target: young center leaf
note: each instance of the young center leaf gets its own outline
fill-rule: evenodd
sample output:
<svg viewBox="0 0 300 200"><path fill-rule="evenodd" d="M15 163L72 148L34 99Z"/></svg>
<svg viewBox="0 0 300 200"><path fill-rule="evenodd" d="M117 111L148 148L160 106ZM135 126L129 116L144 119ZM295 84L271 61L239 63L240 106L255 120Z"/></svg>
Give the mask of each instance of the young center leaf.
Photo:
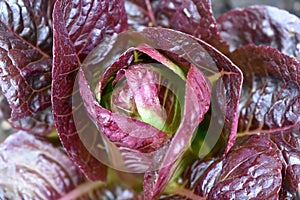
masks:
<svg viewBox="0 0 300 200"><path fill-rule="evenodd" d="M205 112L203 102L198 104L200 110L195 109L196 105L191 109L188 107L194 103L188 103L188 98L198 99L209 99L213 96L220 100L224 98L226 102L226 106L222 110L225 120L219 134L225 144L217 145L219 149L217 150L220 154L228 152L235 140L237 125L237 111L238 99L240 95L241 84L243 78L241 73L234 64L229 61L226 57L206 43L191 36L185 37L186 36L175 31L168 31L165 29L144 29L145 36L158 44L156 49L169 49L164 51L173 54L167 54L174 60L184 58L193 65L198 66L194 71L192 65L189 70L190 85L185 86L193 88L194 94L201 93L204 95L195 95L198 97L192 97L187 92L185 98L184 116L181 124L170 144L173 148L169 148L166 158L162 163L160 169L155 171L150 171L145 174L144 187L146 198L155 198L162 192L174 173L177 167L177 162L187 147L181 144L189 144L195 129L199 125L194 120L193 116L198 116L199 123L203 120L200 113ZM209 89L204 89L207 82L203 82L199 80L201 76L196 72L200 69L205 76L206 81L209 79L213 89L217 84L217 79L222 82L222 89L213 92ZM211 94L208 96L205 95L206 91ZM194 74L198 79L193 78ZM191 117L193 120L188 122ZM191 134L189 137L185 134ZM186 124L188 128L184 128ZM203 52L201 55L199 52Z"/></svg>

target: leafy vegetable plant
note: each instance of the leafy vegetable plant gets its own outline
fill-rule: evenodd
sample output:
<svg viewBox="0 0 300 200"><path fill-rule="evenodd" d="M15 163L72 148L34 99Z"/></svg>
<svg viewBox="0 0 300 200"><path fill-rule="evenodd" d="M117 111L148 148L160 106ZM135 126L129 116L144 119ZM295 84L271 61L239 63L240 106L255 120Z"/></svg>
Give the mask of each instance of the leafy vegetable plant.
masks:
<svg viewBox="0 0 300 200"><path fill-rule="evenodd" d="M295 199L299 197L300 177L300 78L300 19L284 10L268 6L252 6L227 12L215 20L209 0L77 0L1 0L0 5L0 56L1 118L7 120L15 131L0 144L0 199L193 199Z"/></svg>

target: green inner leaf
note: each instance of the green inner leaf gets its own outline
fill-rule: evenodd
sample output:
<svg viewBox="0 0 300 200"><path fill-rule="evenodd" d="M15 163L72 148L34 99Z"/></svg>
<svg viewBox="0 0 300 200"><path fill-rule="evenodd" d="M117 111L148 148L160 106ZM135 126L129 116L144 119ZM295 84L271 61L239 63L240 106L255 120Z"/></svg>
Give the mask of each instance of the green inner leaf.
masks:
<svg viewBox="0 0 300 200"><path fill-rule="evenodd" d="M116 75L111 77L103 91L101 96L96 93L97 99L103 107L117 113L134 118L149 124L165 132L170 135L174 134L180 125L184 102L185 82L178 74L168 67L156 62L156 63L147 64L135 63L131 66L124 69L125 73L116 82ZM134 51L135 62L145 61L147 55Z"/></svg>

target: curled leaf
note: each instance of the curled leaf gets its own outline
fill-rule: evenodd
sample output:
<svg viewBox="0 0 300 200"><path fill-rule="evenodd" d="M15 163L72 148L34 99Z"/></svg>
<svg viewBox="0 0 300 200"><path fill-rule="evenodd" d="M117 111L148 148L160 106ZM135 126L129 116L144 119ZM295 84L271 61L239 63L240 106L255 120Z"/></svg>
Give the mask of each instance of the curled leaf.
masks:
<svg viewBox="0 0 300 200"><path fill-rule="evenodd" d="M180 125L174 137L171 142L165 157L158 172L155 171L146 173L144 182L145 198L148 199L154 198L160 194L163 190L165 186L171 178L176 168L177 167L175 163L183 153L187 146L186 146L191 138L191 135L195 130L199 124L203 119L205 114L209 108L210 98L210 90L202 74L195 67L191 67L188 73L187 77L185 98L183 120Z"/></svg>
<svg viewBox="0 0 300 200"><path fill-rule="evenodd" d="M115 143L119 146L121 146L132 149L132 150L136 149L145 152L150 152L160 147L166 140L168 138L166 134L152 126L136 119L121 115L117 113L114 113L107 109L106 109L99 104L92 93L89 85L88 84L83 71L80 70L79 77L79 85L84 104L89 114L101 131L99 134L104 134L110 141Z"/></svg>
<svg viewBox="0 0 300 200"><path fill-rule="evenodd" d="M154 41L157 45L157 49L168 49L164 51L173 53L168 55L174 60L174 59L180 62L182 58L186 58L185 65L188 61L193 65L197 66L206 77L211 81L213 89L218 88L218 89L212 91L213 104L219 109L220 103L225 97L226 105L223 109L224 102L222 105L222 109L217 111L216 113L222 112L215 119L225 117L224 125L221 118L219 121L220 131L217 127L211 134L221 134L226 141L226 145L222 144L218 145L218 151L223 153L229 151L234 142L237 125L237 108L238 98L240 94L240 85L242 78L240 71L224 56L208 45L200 40L195 41L193 37L187 37L183 34L177 34L177 32L157 29L145 29L144 33L146 37ZM174 145L173 151L170 147L167 154L173 156L167 156L163 163L158 171L148 172L145 176L144 187L147 192L145 198L153 198L160 194L176 169L176 164L172 162L177 161L185 148L182 144L189 141L192 138L182 134L178 134L181 130L179 126L178 132L175 135L170 145ZM202 88L205 84L195 80L191 81L197 85L190 85L191 88L195 87L194 91L200 92L209 91ZM194 122L188 126L189 133L193 134L193 130ZM217 142L213 140L213 142L209 142L210 148L211 151ZM204 107L200 106L200 110L194 110L190 113L198 112L202 112ZM185 118L190 119L186 114L183 118L183 123ZM214 102L215 98L219 100L219 102ZM193 72L193 66L189 69ZM190 74L190 79L194 75ZM209 98L204 95L204 99ZM178 145L178 149L174 147ZM193 99L197 99L195 96ZM197 118L201 121L202 119Z"/></svg>

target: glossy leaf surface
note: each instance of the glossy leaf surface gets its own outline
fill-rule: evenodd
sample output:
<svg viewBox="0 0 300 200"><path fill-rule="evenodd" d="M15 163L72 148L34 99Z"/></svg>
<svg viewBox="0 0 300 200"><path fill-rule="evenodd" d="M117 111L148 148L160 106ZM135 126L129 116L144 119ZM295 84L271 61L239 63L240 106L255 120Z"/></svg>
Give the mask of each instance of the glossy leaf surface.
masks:
<svg viewBox="0 0 300 200"><path fill-rule="evenodd" d="M275 132L274 134L270 135L270 139L275 143L280 151L280 158L282 162L283 168L283 178L282 189L286 191L288 195L293 196L291 197L295 198L298 187L300 183L300 138L299 127L295 127L297 128L292 128L288 130Z"/></svg>
<svg viewBox="0 0 300 200"><path fill-rule="evenodd" d="M220 134L226 139L226 145L221 148L223 152L230 149L235 139L235 134L237 122L237 109L238 97L240 93L240 89L234 82L242 82L242 76L239 70L228 60L218 52L211 48L207 44L200 41L194 42L193 38L188 39L183 35L171 32L161 30L158 34L155 34L149 29L145 31L146 36L150 38L160 45L158 48L166 49L170 49L171 52L182 57L188 56L188 61L200 68L206 66L201 70L208 78L217 74L217 81L219 76L222 81L223 81L225 89L220 91L215 95L225 95L225 97L227 104L232 106L226 106L223 111L226 119L223 129L221 129ZM170 177L170 174L174 173L176 166L166 165L163 164L161 169L157 172L152 172L145 175L145 184L144 186L147 192L149 192L149 187L154 189L148 194L150 198L155 196L161 192L168 179L166 181L165 177ZM177 146L179 141L183 141L187 142L186 138L179 135L176 141L176 134L172 141L173 145ZM204 53L200 55L197 53L202 50ZM197 86L197 90L201 91L201 87ZM219 70L223 73L218 72L213 70ZM168 163L173 163L166 160L164 160ZM160 29L152 29L156 31ZM196 83L193 79L192 83ZM215 91L213 91L212 94L213 96ZM184 148L183 149L178 152L182 152ZM198 84L202 85L199 81ZM223 98L219 98L220 101ZM156 173L159 173L158 177ZM201 46L199 50L199 45ZM176 155L179 156L180 153ZM232 95L230 98L229 95Z"/></svg>
<svg viewBox="0 0 300 200"><path fill-rule="evenodd" d="M167 28L180 31L194 36L216 46L217 47L225 50L224 42L222 40L220 36L217 28L217 24L212 12L211 6L211 2L207 0L188 0L184 1L176 0L163 0L159 1L155 0L146 0L138 1L132 0L125 1L126 11L128 15L128 23L131 28L135 30L141 30L146 27L160 27Z"/></svg>
<svg viewBox="0 0 300 200"><path fill-rule="evenodd" d="M71 157L80 167L90 179L94 180L105 179L105 166L97 160L91 156L78 135L77 128L84 132L84 126L90 124L93 126L90 121L85 121L86 117L81 117L84 121L76 128L73 116L73 111L84 114L84 108L80 107L80 104L75 104L76 109L72 111L72 99L73 89L76 86L75 81L76 75L82 61L93 48L104 40L104 36L112 35L127 28L126 21L126 17L124 13L123 1L104 1L82 0L76 2L65 0L56 1L54 12L54 63L52 76L53 80L52 85L52 93L53 113L56 126L63 145ZM89 134L95 133L91 130L88 130ZM88 139L95 137L91 134L91 137L85 137ZM74 93L79 92L75 90Z"/></svg>
<svg viewBox="0 0 300 200"><path fill-rule="evenodd" d="M1 16L0 14L0 40L1 44L0 55L0 82L2 93L6 97L11 109L11 119L14 127L20 129L28 130L38 134L46 134L52 130L52 120L45 119L41 116L47 115L51 102L50 92L52 63L52 11L54 0L40 0L30 1L26 0L12 1L0 1ZM39 118L40 122L32 122Z"/></svg>
<svg viewBox="0 0 300 200"><path fill-rule="evenodd" d="M58 149L48 142L23 131L20 131L8 137L0 146L0 199L58 199L76 187L84 181L84 177L78 168L73 163L64 152Z"/></svg>
<svg viewBox="0 0 300 200"><path fill-rule="evenodd" d="M205 84L205 79L198 69L191 67L189 70L187 77L184 109L183 120L175 135L170 144L169 148L158 172L147 172L145 176L144 187L146 199L149 199L155 197L162 192L162 190L171 178L176 168L176 164L175 163L179 158L187 147L186 145L191 138L191 134L186 133L194 133L194 132L198 125L203 119L209 107L210 99L210 91L206 82Z"/></svg>
<svg viewBox="0 0 300 200"><path fill-rule="evenodd" d="M232 198L241 199L278 199L282 179L281 172L282 166L276 146L269 140L261 136L247 136L238 138L235 145L225 157L214 161L207 164L200 162L192 166L190 170L191 174L187 174L189 181L193 184L189 185L194 189L196 195L204 196L208 199L214 199L223 198L228 199Z"/></svg>
<svg viewBox="0 0 300 200"><path fill-rule="evenodd" d="M0 144L0 199L77 199L197 199L295 199L299 191L300 157L299 120L300 112L299 85L300 53L299 18L285 11L270 6L253 6L228 12L215 20L211 8L211 0L112 0L2 0L0 6L0 120L8 120L12 127L21 130ZM119 180L115 189L106 185L111 183L109 178L104 184L107 173L106 165L125 172L144 173L136 176L135 190L121 188L124 182ZM48 138L55 124L63 147L75 165L69 159L62 151L49 144L48 139L59 146L55 130ZM90 180L103 180L98 182L85 182L83 176L75 166L79 167ZM44 140L28 133L47 137ZM178 175L189 165L183 176Z"/></svg>
<svg viewBox="0 0 300 200"><path fill-rule="evenodd" d="M269 47L258 47L252 45L248 46L242 47L232 53L231 58L241 69L244 72L245 80L243 87L243 91L240 103L240 109L239 132L256 132L271 133L280 130L284 130L299 125L299 80L298 74L300 69L300 64L292 58L281 53L276 49Z"/></svg>
<svg viewBox="0 0 300 200"><path fill-rule="evenodd" d="M211 5L209 0L189 0L185 1L171 0L161 0L155 8L154 10L156 21L157 26L160 26L173 29L192 35L209 43L215 45L219 46L222 42L217 29L216 21L212 13Z"/></svg>
<svg viewBox="0 0 300 200"><path fill-rule="evenodd" d="M300 39L300 32L299 27L300 23L300 19L294 15L287 12L287 11L268 6L250 6L250 7L230 11L224 14L217 19L218 28L223 39L228 43L230 51L247 44L264 45L270 46L278 49L284 54L300 59L299 45Z"/></svg>
<svg viewBox="0 0 300 200"><path fill-rule="evenodd" d="M150 2L154 2L156 1L146 0L125 0L125 7L127 15L129 28L133 30L141 30L146 27L150 27L155 25L155 21L152 8L153 6L154 5Z"/></svg>

